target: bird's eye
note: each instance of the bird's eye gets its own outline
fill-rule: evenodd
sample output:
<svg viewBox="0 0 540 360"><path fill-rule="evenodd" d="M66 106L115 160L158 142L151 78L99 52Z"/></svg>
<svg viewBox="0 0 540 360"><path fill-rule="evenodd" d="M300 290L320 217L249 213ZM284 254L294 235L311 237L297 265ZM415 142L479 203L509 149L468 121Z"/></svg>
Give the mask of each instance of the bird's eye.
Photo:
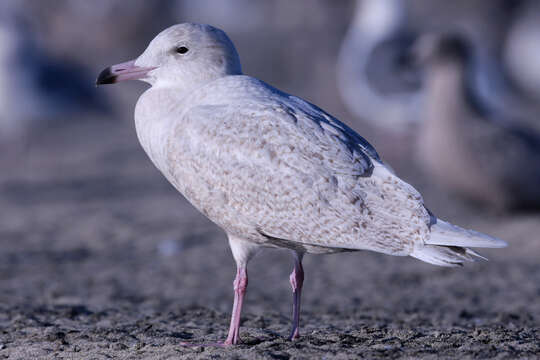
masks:
<svg viewBox="0 0 540 360"><path fill-rule="evenodd" d="M184 46L179 46L181 47L176 48L176 52L180 54L184 54L188 52L189 50L188 48Z"/></svg>

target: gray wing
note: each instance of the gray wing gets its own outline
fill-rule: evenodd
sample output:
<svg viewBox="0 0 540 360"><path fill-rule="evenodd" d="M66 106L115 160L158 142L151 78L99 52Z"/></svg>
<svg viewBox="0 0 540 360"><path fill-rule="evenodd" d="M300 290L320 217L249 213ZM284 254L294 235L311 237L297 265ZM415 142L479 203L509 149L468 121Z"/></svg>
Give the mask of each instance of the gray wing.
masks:
<svg viewBox="0 0 540 360"><path fill-rule="evenodd" d="M312 122L328 130L332 134L336 135L345 143L349 144L355 148L360 148L366 161L366 171L372 170L373 166L370 157L376 161L381 162L381 160L375 148L365 139L349 127L324 111L315 105L295 96L283 94L287 96L290 101L296 106L288 108L293 112L295 112L295 107L301 111L301 117L307 116Z"/></svg>

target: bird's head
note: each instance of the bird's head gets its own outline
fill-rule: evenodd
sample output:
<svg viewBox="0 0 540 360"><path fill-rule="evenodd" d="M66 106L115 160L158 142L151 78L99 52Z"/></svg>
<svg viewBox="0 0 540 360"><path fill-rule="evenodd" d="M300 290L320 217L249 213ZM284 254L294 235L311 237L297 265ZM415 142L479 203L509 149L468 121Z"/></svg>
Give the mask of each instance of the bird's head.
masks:
<svg viewBox="0 0 540 360"><path fill-rule="evenodd" d="M426 65L450 62L464 64L471 58L472 54L471 46L464 35L458 34L442 34L428 33L420 37L413 46L412 51L412 56L417 64L422 65Z"/></svg>
<svg viewBox="0 0 540 360"><path fill-rule="evenodd" d="M224 32L209 25L183 23L165 29L152 40L146 49L137 59L108 67L101 72L96 82L97 85L116 83L125 80L142 80L154 86L161 85L203 84L224 76L230 75L241 74L241 67L238 54L232 42Z"/></svg>

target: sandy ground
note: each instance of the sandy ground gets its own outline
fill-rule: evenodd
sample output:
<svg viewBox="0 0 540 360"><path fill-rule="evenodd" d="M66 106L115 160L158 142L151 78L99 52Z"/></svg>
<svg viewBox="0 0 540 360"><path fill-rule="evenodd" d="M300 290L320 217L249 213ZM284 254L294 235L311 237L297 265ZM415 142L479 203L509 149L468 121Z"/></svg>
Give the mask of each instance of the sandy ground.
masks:
<svg viewBox="0 0 540 360"><path fill-rule="evenodd" d="M313 358L337 359L360 358L535 358L540 356L539 334L540 308L540 214L495 215L484 209L476 209L432 188L413 167L393 163L397 170L422 191L431 209L444 218L506 239L510 245L507 249L482 252L491 259L453 270L432 266L410 258L399 258L365 252L305 257L306 278L303 303L301 339L294 342L287 341L292 298L288 280L292 260L286 251L269 250L256 257L250 265L250 280L242 326L242 345L231 348L185 347L179 344L218 341L226 336L235 268L224 234L195 210L154 170L137 143L131 122L73 126L31 139L22 154L2 160L0 187L0 358L130 359Z"/></svg>

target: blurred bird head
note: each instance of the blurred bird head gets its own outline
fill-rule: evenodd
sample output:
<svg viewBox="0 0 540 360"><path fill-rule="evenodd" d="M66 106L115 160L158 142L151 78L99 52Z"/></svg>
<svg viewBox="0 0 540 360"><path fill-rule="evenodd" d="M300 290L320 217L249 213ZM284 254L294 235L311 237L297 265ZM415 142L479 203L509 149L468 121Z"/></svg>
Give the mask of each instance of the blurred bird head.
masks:
<svg viewBox="0 0 540 360"><path fill-rule="evenodd" d="M183 83L202 84L227 75L241 74L241 67L238 54L232 42L224 32L209 25L185 23L172 26L163 31L152 40L147 48L137 59L109 67L102 71L97 80L97 85L114 83L125 80L142 80L154 86L180 85Z"/></svg>
<svg viewBox="0 0 540 360"><path fill-rule="evenodd" d="M457 34L440 34L430 33L421 36L416 42L411 49L412 55L418 65L427 66L439 63L446 63L448 62L465 64L471 58L471 46L463 35Z"/></svg>

